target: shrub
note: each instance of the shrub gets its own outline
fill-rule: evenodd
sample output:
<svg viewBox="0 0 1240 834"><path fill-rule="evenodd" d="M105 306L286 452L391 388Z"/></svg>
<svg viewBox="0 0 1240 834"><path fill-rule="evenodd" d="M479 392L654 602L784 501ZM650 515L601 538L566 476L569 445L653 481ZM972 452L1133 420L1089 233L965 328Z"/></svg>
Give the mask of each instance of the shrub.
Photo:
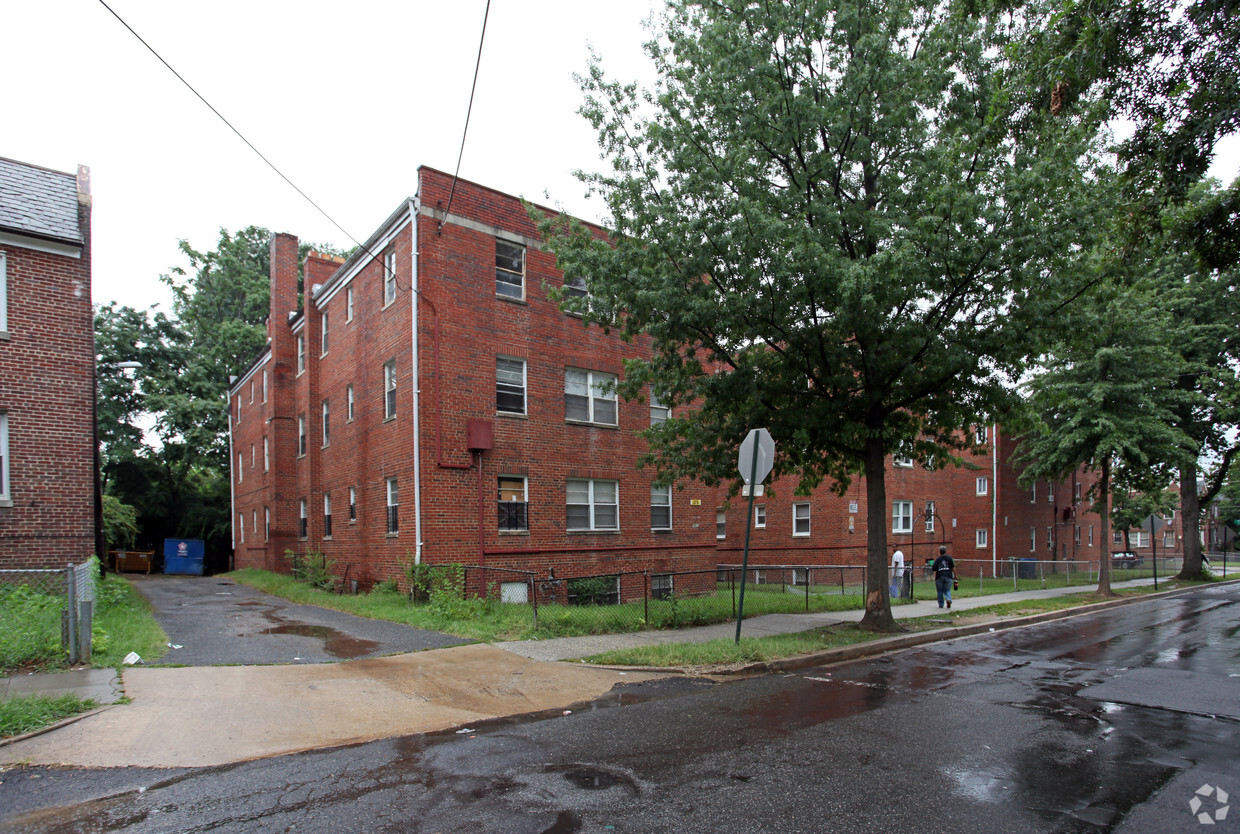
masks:
<svg viewBox="0 0 1240 834"><path fill-rule="evenodd" d="M332 572L335 562L327 559L325 555L318 553L297 554L291 550L285 550L285 559L289 561L294 578L309 585L314 588L327 591L334 591L339 581Z"/></svg>

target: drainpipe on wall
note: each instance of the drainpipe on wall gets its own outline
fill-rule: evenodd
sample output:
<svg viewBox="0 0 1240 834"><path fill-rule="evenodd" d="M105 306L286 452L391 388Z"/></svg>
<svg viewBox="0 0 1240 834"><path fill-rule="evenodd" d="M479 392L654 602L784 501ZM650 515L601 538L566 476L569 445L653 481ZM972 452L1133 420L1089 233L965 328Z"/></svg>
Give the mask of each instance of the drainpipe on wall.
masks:
<svg viewBox="0 0 1240 834"><path fill-rule="evenodd" d="M424 544L421 511L420 423L420 378L418 340L419 330L419 308L418 209L416 200L412 197L408 201L411 235L411 316L412 322L411 333L413 412L415 548L415 565L421 565Z"/></svg>
<svg viewBox="0 0 1240 834"><path fill-rule="evenodd" d="M237 533L235 525L236 514L234 458L232 415L231 408L231 387L237 377L230 377L229 388L225 393L225 402L226 424L228 425L230 505L231 552L229 570L235 569L235 554L237 543Z"/></svg>
<svg viewBox="0 0 1240 834"><path fill-rule="evenodd" d="M998 469L999 425L995 422L992 426L992 476L994 484L994 492L992 504L992 529L993 533L991 541L992 557L992 577L997 577L998 526L997 521L997 511L1000 499Z"/></svg>

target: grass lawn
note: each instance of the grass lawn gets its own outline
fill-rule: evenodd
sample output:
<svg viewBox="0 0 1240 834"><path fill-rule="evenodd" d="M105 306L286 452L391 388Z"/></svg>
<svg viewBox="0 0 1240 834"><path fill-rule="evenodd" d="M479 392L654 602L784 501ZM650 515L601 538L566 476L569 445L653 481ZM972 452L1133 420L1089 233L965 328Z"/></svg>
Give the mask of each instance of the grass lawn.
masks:
<svg viewBox="0 0 1240 834"><path fill-rule="evenodd" d="M0 739L36 730L60 720L94 708L98 706L94 701L69 694L56 697L33 696L16 698L0 701Z"/></svg>

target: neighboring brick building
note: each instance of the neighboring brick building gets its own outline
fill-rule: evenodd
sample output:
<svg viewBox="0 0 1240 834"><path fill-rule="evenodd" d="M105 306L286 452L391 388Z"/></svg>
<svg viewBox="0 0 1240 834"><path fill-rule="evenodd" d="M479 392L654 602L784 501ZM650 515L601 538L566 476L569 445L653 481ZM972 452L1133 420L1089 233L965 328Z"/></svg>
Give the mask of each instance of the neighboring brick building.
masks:
<svg viewBox="0 0 1240 834"><path fill-rule="evenodd" d="M287 234L273 238L269 347L230 387L235 564L282 570L286 551L321 553L335 562L335 574L363 586L400 575L405 561L452 562L567 576L640 570L686 571L741 561L746 503L691 481L669 491L652 489L652 472L634 466L646 443L635 434L666 415L656 405L618 401L598 386L623 373L623 360L644 355L648 344L624 341L561 311L547 289L574 292L540 244L521 200L459 180L447 215L451 176L423 167L416 196L404 202L347 263L312 253L304 265L305 306L298 305L298 241ZM892 545L900 544L911 564L920 562L944 542L961 559L993 560L1029 556L1029 525L1044 524L1062 544L1071 527L1050 520L1066 501L1034 514L1009 465L1011 441L984 430L964 466L935 471L893 461L887 480ZM824 487L807 499L793 496L793 481L785 478L758 502L750 563L863 564L866 502L860 479L841 498ZM1056 550L1057 558L1097 558L1098 546L1083 543ZM1039 532L1036 557L1050 554Z"/></svg>
<svg viewBox="0 0 1240 834"><path fill-rule="evenodd" d="M94 346L91 292L89 169L81 165L76 175L0 158L0 568L31 567L61 567L88 558L95 550Z"/></svg>

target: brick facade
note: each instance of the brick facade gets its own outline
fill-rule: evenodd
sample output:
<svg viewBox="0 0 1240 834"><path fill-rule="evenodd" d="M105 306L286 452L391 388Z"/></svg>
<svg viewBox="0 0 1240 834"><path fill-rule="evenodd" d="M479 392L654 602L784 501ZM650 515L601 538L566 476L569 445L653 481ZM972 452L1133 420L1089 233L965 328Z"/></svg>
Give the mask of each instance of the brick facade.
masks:
<svg viewBox="0 0 1240 834"><path fill-rule="evenodd" d="M0 455L4 456L0 474L0 568L62 568L68 563L78 564L95 552L94 349L91 291L89 172L82 167L76 176L0 159L0 284L6 321L0 327L0 441Z"/></svg>
<svg viewBox="0 0 1240 834"><path fill-rule="evenodd" d="M652 472L634 467L646 444L635 434L652 421L649 404L568 395L607 375L622 376L624 359L642 356L648 344L625 342L560 310L547 292L565 282L519 200L472 183L458 182L447 215L451 176L422 167L417 197L403 203L347 263L312 254L304 266L307 304L297 308L297 239L278 234L273 241L269 350L231 387L235 565L281 570L285 552L320 553L335 562L334 573L361 586L399 576L406 561L451 562L570 576L635 570L684 571L740 562L746 522L746 501L690 481L676 485L666 509L651 494ZM907 501L913 530L889 535L911 563L921 562L945 542L959 559L992 560L1024 555L1019 534L1027 514L1010 468L1010 440L1002 437L996 457L993 429L963 466L937 471L891 464L887 482L888 502ZM864 562L866 498L862 481L839 497L824 487L808 498L793 496L794 481L784 479L758 500L767 522L752 531L750 563L857 564ZM499 270L496 261L524 253L524 272ZM929 530L923 512L929 500L937 513ZM988 477L986 494L978 494L977 477Z"/></svg>

